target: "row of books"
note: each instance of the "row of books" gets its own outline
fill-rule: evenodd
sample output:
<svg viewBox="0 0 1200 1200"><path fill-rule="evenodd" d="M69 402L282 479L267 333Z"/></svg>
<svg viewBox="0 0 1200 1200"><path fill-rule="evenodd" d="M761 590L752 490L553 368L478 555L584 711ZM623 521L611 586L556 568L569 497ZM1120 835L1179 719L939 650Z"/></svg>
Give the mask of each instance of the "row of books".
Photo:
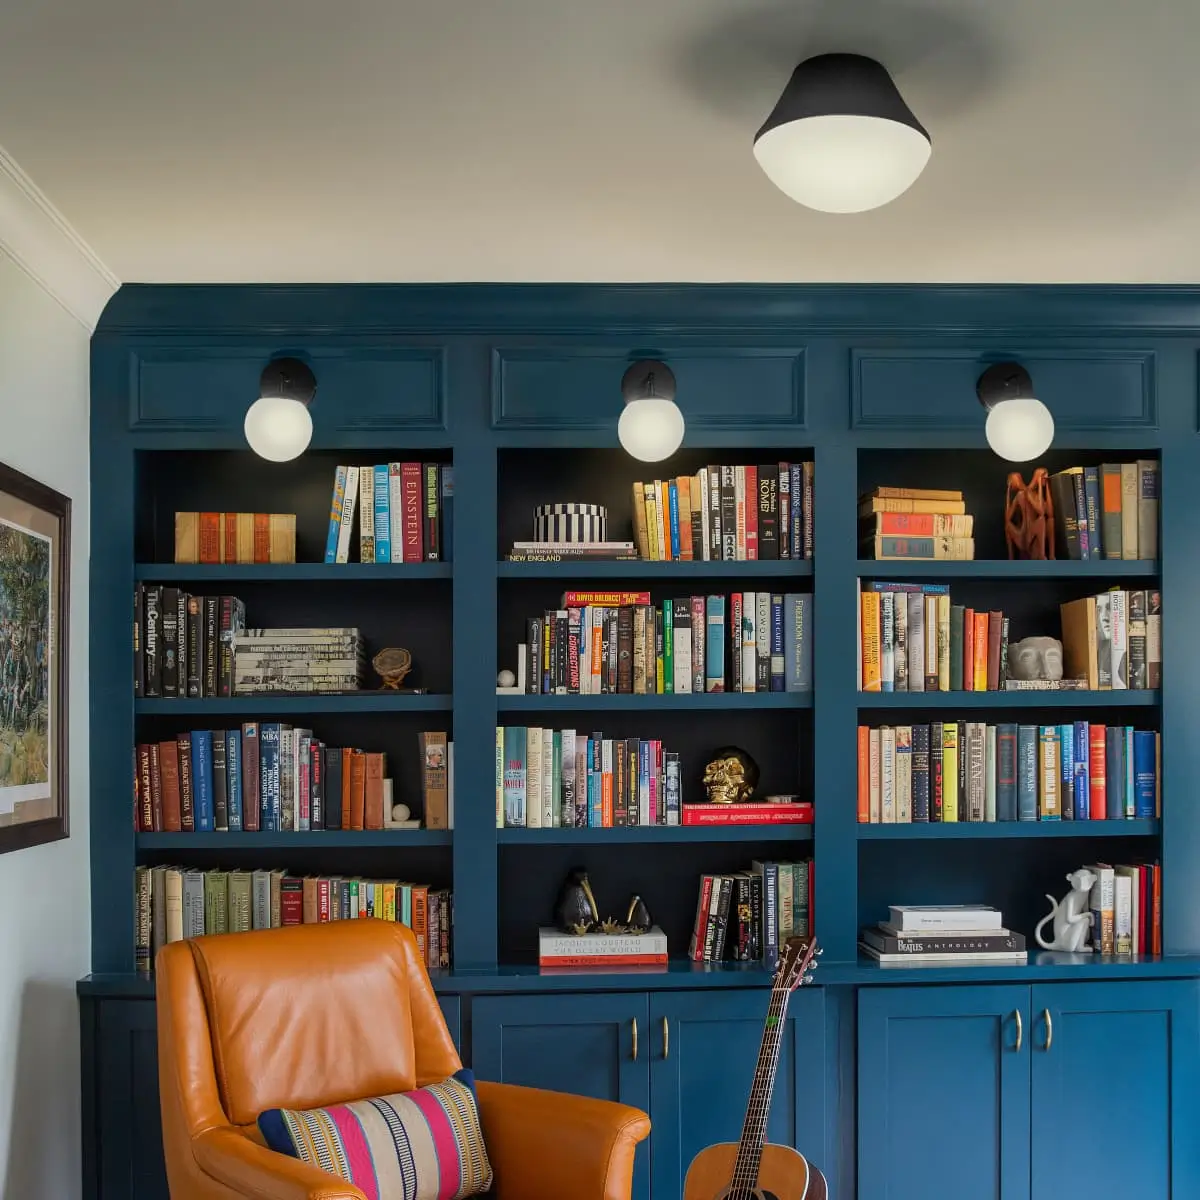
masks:
<svg viewBox="0 0 1200 1200"><path fill-rule="evenodd" d="M957 490L887 487L876 487L873 491L859 496L859 557L865 559L888 560L935 560L968 561L975 558L974 517L966 513L963 493Z"/></svg>
<svg viewBox="0 0 1200 1200"><path fill-rule="evenodd" d="M813 928L813 859L796 862L754 861L748 870L732 873L704 874L700 880L693 928L687 957L697 962L760 961L771 971L778 961L779 949L791 936L807 938Z"/></svg>
<svg viewBox="0 0 1200 1200"><path fill-rule="evenodd" d="M739 692L804 692L812 689L812 594L759 592L677 598L652 605L650 592L567 592L560 608L527 619L526 642L518 650L517 690L533 694L675 694Z"/></svg>
<svg viewBox="0 0 1200 1200"><path fill-rule="evenodd" d="M1122 955L1157 955L1162 953L1162 864L1156 862L1119 865L1098 862L1087 867L1097 878L1090 895L1089 906L1092 918L1091 943L1095 953Z"/></svg>
<svg viewBox="0 0 1200 1200"><path fill-rule="evenodd" d="M1028 962L1025 935L1005 928L1001 911L985 905L945 905L923 906L894 905L889 908L889 920L861 930L859 949L884 967L928 965L1019 965Z"/></svg>
<svg viewBox="0 0 1200 1200"><path fill-rule="evenodd" d="M296 559L296 514L271 513L175 512L174 562L191 564L271 564L294 563Z"/></svg>
<svg viewBox="0 0 1200 1200"><path fill-rule="evenodd" d="M152 968L159 949L165 944L193 937L335 921L371 918L403 923L413 930L427 966L449 968L453 925L451 891L395 880L290 875L286 870L201 870L171 865L135 867L135 964L140 971Z"/></svg>
<svg viewBox="0 0 1200 1200"><path fill-rule="evenodd" d="M139 743L134 750L134 827L136 832L301 832L325 830L375 830L419 827L420 821L407 819L397 824L392 818L392 787L386 753L330 746L305 729L280 722L245 722L240 728L186 731L165 740ZM453 747L444 731L418 734L425 827L432 829L452 829L452 779Z"/></svg>
<svg viewBox="0 0 1200 1200"><path fill-rule="evenodd" d="M360 689L366 668L365 642L360 630L352 627L277 628L235 629L232 634L232 686L234 695L275 694L333 694Z"/></svg>
<svg viewBox="0 0 1200 1200"><path fill-rule="evenodd" d="M447 561L451 560L453 499L453 467L445 463L400 462L368 466L336 466L324 559L325 563L347 563L350 557L357 513L357 561L365 563L415 563L425 561Z"/></svg>
<svg viewBox="0 0 1200 1200"><path fill-rule="evenodd" d="M232 596L194 596L177 587L138 582L134 592L133 657L135 697L161 698L207 698L233 695L233 653L235 636L245 629L245 609L242 600Z"/></svg>
<svg viewBox="0 0 1200 1200"><path fill-rule="evenodd" d="M857 815L859 823L984 822L1141 819L1161 817L1161 734L1125 726L1106 726L1079 721L1055 725L953 722L857 728Z"/></svg>
<svg viewBox="0 0 1200 1200"><path fill-rule="evenodd" d="M1096 467L1071 467L1050 476L1051 496L1054 512L1055 551L1058 558L1077 560L1101 559L1152 560L1158 557L1159 493L1159 462L1150 458L1128 463L1106 463Z"/></svg>
<svg viewBox="0 0 1200 1200"><path fill-rule="evenodd" d="M810 462L707 466L694 475L633 484L632 503L634 538L639 557L652 561L745 561L813 558L814 463Z"/></svg>
<svg viewBox="0 0 1200 1200"><path fill-rule="evenodd" d="M1155 589L1146 590L1114 588L1099 595L1077 599L1060 605L1064 666L1066 675L1086 680L1086 687L1095 690L1160 688L1162 680L1161 592Z"/></svg>

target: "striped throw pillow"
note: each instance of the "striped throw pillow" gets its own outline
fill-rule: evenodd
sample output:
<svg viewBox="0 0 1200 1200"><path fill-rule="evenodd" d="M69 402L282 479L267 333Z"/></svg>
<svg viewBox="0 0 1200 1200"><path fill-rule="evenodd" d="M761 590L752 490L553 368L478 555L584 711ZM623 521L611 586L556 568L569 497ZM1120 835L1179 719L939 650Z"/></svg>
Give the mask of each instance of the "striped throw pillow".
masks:
<svg viewBox="0 0 1200 1200"><path fill-rule="evenodd" d="M295 1157L352 1183L370 1200L451 1200L485 1193L492 1185L492 1171L483 1141L472 1072L464 1069L440 1083L411 1091L310 1110L270 1109L258 1115L258 1127L271 1150Z"/></svg>

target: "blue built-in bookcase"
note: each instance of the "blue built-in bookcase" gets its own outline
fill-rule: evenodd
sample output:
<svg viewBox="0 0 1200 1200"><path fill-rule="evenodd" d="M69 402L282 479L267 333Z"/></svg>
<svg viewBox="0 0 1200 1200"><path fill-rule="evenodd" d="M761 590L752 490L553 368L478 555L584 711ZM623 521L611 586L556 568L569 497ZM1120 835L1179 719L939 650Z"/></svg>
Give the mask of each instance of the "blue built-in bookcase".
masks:
<svg viewBox="0 0 1200 1200"><path fill-rule="evenodd" d="M766 1003L766 973L748 964L698 965L684 959L701 873L742 869L753 859L814 857L816 933L826 953L816 984L794 996L769 1133L822 1163L836 1196L873 1200L1097 1194L1124 1170L1146 1199L1200 1195L1200 1164L1189 1133L1200 1093L1200 806L1192 801L1200 769L1200 639L1192 612L1200 581L1195 495L1200 472L1200 290L1170 288L697 286L145 286L123 286L103 314L92 352L91 717L92 974L79 984L84 1055L85 1189L90 1197L164 1197L154 1070L154 978L134 973L133 876L137 864L258 867L412 879L454 889L454 965L434 982L462 1054L479 1076L608 1096L648 1109L654 1131L639 1155L634 1194L673 1200L692 1156L708 1142L737 1139ZM274 714L308 724L328 740L385 750L401 797L419 807L417 733L445 729L455 741L455 829L313 834L136 834L131 814L131 749L137 741ZM1120 821L870 826L856 820L856 726L941 720L1055 722L1080 717L1162 733L1162 817ZM526 616L555 605L562 590L590 586L650 590L655 601L695 592L810 591L814 598L814 687L811 693L576 697L497 695L496 672L512 666ZM1164 674L1156 692L859 694L856 690L857 586L871 579L950 583L955 602L1011 613L1014 636L1058 630L1058 604L1116 586L1161 590ZM813 827L497 830L494 749L497 724L541 724L661 738L683 754L685 797L698 798L705 758L721 745L744 745L762 766L764 789L814 800ZM418 695L134 701L130 664L130 601L137 580L242 596L253 624L358 624L370 647L408 646ZM628 527L630 484L719 462L815 461L814 553L811 562L546 564L503 561L540 502L574 499L607 504L614 534ZM1009 562L1001 527L1007 465L987 450L975 381L989 362L1020 361L1057 423L1046 467L1153 458L1161 465L1160 557L1152 561ZM1077 865L1161 860L1164 955L1115 960L1031 954L1028 966L886 969L858 957L858 932L897 902L987 901L1027 936ZM401 460L454 464L453 556L436 564L324 565L322 557L335 464ZM669 968L639 974L538 972L535 935L568 868L587 866L604 908L639 892L669 936ZM858 560L857 495L877 485L962 488L977 525L975 562L887 564ZM172 563L174 511L295 511L298 563L273 566L191 566ZM264 463L246 448L241 425L265 362L281 353L305 356L318 379L311 450L289 464ZM634 463L617 445L621 374L640 357L663 358L674 371L688 435L674 463ZM1062 1153L1061 1112L1077 1110L1084 1079L1089 1117L1111 1132L1103 1155ZM914 1159L935 1120L940 1149Z"/></svg>

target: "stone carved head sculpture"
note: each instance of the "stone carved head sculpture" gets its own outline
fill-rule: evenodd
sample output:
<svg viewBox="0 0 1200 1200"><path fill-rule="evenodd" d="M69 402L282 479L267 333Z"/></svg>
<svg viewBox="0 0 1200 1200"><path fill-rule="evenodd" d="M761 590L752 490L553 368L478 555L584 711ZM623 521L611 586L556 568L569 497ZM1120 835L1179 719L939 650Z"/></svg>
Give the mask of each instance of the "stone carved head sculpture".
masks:
<svg viewBox="0 0 1200 1200"><path fill-rule="evenodd" d="M1061 640L1046 636L1032 636L1010 645L1008 649L1008 676L1015 680L1031 681L1036 680L1061 680L1063 676L1063 652Z"/></svg>

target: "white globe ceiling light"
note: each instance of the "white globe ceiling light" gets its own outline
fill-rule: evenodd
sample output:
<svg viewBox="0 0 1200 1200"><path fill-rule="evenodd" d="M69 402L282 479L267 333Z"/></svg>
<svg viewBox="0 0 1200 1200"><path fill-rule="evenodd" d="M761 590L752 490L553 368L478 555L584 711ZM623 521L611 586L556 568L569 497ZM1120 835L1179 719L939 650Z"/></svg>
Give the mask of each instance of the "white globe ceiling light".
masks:
<svg viewBox="0 0 1200 1200"><path fill-rule="evenodd" d="M988 412L985 431L989 446L1000 457L1013 462L1025 462L1041 456L1051 445L1054 434L1054 420L1046 405L1034 397L1031 377L1023 367L1013 361L990 366L977 380L977 396Z"/></svg>
<svg viewBox="0 0 1200 1200"><path fill-rule="evenodd" d="M642 360L630 365L620 383L625 404L618 423L618 438L623 448L633 457L642 461L654 462L669 458L682 445L685 429L684 417L674 400L676 388L674 375L666 364L655 360Z"/></svg>
<svg viewBox="0 0 1200 1200"><path fill-rule="evenodd" d="M931 155L931 139L901 96L886 69L875 60L859 55L838 53L812 57L798 64L773 111L755 136L754 155L769 179L794 201L820 211L840 213L861 212L884 205L905 192L920 175Z"/></svg>
<svg viewBox="0 0 1200 1200"><path fill-rule="evenodd" d="M260 381L260 396L248 409L244 423L244 433L250 448L264 459L281 462L296 458L309 446L314 426L308 408L315 394L316 380L311 370L300 360L293 358L279 358L271 361L263 370Z"/></svg>

